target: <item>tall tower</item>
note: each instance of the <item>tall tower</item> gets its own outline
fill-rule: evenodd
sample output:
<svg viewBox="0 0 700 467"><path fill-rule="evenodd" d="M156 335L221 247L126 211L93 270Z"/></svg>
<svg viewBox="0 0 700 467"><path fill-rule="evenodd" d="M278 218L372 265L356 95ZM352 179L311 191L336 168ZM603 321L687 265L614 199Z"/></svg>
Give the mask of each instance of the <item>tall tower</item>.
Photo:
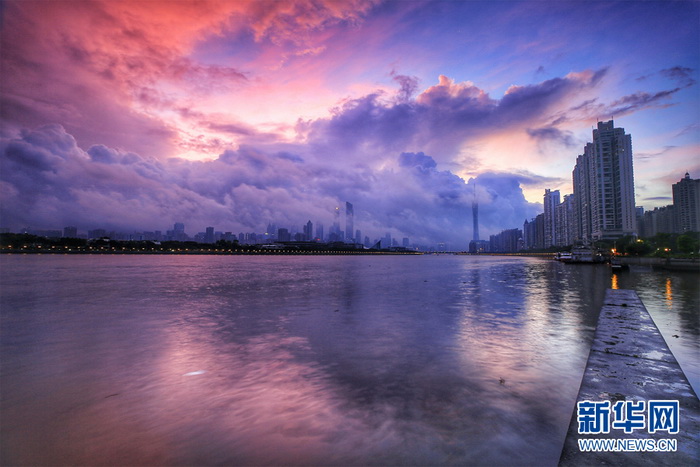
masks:
<svg viewBox="0 0 700 467"><path fill-rule="evenodd" d="M478 211L478 203L476 195L476 183L474 186L474 198L472 203L473 223L473 241L479 241L479 234Z"/></svg>
<svg viewBox="0 0 700 467"><path fill-rule="evenodd" d="M354 226L354 211L353 206L350 202L346 202L346 227L345 232L346 238L349 242L353 240Z"/></svg>

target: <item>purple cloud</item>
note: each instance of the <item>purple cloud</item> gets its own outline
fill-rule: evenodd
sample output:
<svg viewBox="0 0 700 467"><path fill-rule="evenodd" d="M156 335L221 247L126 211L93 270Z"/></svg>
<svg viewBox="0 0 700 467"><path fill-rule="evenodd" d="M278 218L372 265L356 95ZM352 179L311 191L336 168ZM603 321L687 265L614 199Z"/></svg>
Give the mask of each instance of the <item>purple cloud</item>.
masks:
<svg viewBox="0 0 700 467"><path fill-rule="evenodd" d="M691 68L680 66L676 66L671 68L661 70L661 74L666 77L676 80L680 85L684 87L688 87L694 85L696 82L695 78L693 77L695 70Z"/></svg>
<svg viewBox="0 0 700 467"><path fill-rule="evenodd" d="M624 115L638 111L642 109L657 107L664 108L674 105L673 103L663 102L668 100L671 96L681 90L681 88L677 88L670 90L666 90L655 93L639 92L625 96L610 103L605 111L604 115L612 115L619 116Z"/></svg>
<svg viewBox="0 0 700 467"><path fill-rule="evenodd" d="M573 136L571 132L560 130L553 126L545 127L533 129L525 129L528 135L539 142L545 142L552 141L567 147L574 147L578 146L578 143Z"/></svg>
<svg viewBox="0 0 700 467"><path fill-rule="evenodd" d="M252 147L242 147L235 151L225 151L216 160L199 162L174 159L158 161L98 144L82 151L73 137L58 125L49 125L0 140L0 193L4 226L16 229L29 226L39 228L60 228L66 225L76 225L83 230L99 227L117 230L164 230L174 222L185 221L195 230L214 224L217 229L235 231L262 231L268 222L293 226L310 220L330 225L333 207L347 200L356 205L356 225L371 237L379 237L389 230L395 237L406 236L428 245L441 240L463 249L469 236L470 210L473 190L465 180L449 171L439 169L435 160L424 153L402 153L395 156L397 168L345 170L328 163L307 162L302 154L291 151L273 151ZM525 200L519 185L522 176L515 174L484 174L476 179L484 232L493 232L520 223L539 207Z"/></svg>

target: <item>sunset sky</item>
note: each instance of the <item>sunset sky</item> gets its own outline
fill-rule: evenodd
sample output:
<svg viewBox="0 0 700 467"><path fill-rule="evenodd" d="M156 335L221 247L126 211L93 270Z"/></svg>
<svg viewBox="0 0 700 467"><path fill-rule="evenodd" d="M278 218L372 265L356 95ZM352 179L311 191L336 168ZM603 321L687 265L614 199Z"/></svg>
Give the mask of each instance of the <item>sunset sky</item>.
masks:
<svg viewBox="0 0 700 467"><path fill-rule="evenodd" d="M597 120L612 120L632 135L637 204L649 208L671 204L671 185L688 173L700 178L700 3L695 1L296 1L19 1L2 2L0 105L0 228L58 229L71 225L86 229L166 230L183 221L190 236L210 225L221 231L263 232L269 222L300 229L307 220L330 227L334 207L349 201L355 205L355 226L372 239L390 233L424 243L445 241L462 248L471 237L471 204L475 190L480 203L481 236L517 227L540 212L545 187L572 193L571 171Z"/></svg>

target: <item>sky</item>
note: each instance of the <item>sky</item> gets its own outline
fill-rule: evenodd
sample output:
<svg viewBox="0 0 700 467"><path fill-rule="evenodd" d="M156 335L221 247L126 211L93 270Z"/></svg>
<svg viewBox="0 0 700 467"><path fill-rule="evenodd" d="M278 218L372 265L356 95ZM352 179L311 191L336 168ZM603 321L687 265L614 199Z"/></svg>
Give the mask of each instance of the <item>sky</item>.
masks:
<svg viewBox="0 0 700 467"><path fill-rule="evenodd" d="M166 230L183 221L190 236L212 225L218 231L263 232L269 223L300 230L308 220L330 227L335 206L354 205L356 227L373 240L386 234L424 244L443 242L463 249L472 235L472 200L478 199L481 238L521 225L541 212L544 189L572 193L571 172L597 121L613 120L633 137L636 204L647 209L671 204L671 186L687 173L700 178L700 3L695 1L302 1L9 1L0 4L0 227L46 229Z"/></svg>

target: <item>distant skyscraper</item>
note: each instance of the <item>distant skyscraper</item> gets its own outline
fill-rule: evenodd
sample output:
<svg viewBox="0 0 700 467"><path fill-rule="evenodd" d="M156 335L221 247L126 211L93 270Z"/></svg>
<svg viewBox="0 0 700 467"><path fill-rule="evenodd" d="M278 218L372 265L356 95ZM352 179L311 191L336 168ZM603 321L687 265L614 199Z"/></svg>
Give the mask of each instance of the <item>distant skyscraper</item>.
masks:
<svg viewBox="0 0 700 467"><path fill-rule="evenodd" d="M312 241L313 239L313 225L311 221L309 220L303 229L304 236L304 240L308 241Z"/></svg>
<svg viewBox="0 0 700 467"><path fill-rule="evenodd" d="M324 228L323 224L317 223L316 232L316 237L321 240L319 241L324 241Z"/></svg>
<svg viewBox="0 0 700 467"><path fill-rule="evenodd" d="M614 128L614 121L598 122L597 129L593 130L593 142L585 146L583 156L579 156L574 172L574 195L576 206L575 219L578 224L578 234L580 239L614 239L627 235L634 235L636 230L633 163L631 136L622 128Z"/></svg>
<svg viewBox="0 0 700 467"><path fill-rule="evenodd" d="M478 210L478 202L476 196L476 185L474 185L474 198L472 203L473 225L473 241L479 241L479 233Z"/></svg>
<svg viewBox="0 0 700 467"><path fill-rule="evenodd" d="M381 239L381 247L383 248L387 248L391 247L392 243L392 241L391 234L387 232L384 238Z"/></svg>
<svg viewBox="0 0 700 467"><path fill-rule="evenodd" d="M291 241L291 235L287 228L279 228L277 233L277 237L278 241L284 242L288 242Z"/></svg>
<svg viewBox="0 0 700 467"><path fill-rule="evenodd" d="M677 222L675 222L678 233L683 233L691 231L700 232L700 179L691 179L689 173L686 172L685 177L678 182L672 185L674 213Z"/></svg>
<svg viewBox="0 0 700 467"><path fill-rule="evenodd" d="M76 238L77 236L77 228L75 227L64 227L63 233L63 237L66 238Z"/></svg>
<svg viewBox="0 0 700 467"><path fill-rule="evenodd" d="M354 211L353 206L350 202L346 202L346 229L345 227L346 238L349 242L353 240L354 224Z"/></svg>
<svg viewBox="0 0 700 467"><path fill-rule="evenodd" d="M214 243L215 240L214 235L214 227L206 227L206 230L204 240L205 243Z"/></svg>
<svg viewBox="0 0 700 467"><path fill-rule="evenodd" d="M557 212L556 208L560 203L560 193L558 190L552 191L550 189L546 189L544 195L544 217L545 227L544 247L547 248L557 245Z"/></svg>
<svg viewBox="0 0 700 467"><path fill-rule="evenodd" d="M92 230L88 230L88 238L91 239L97 239L108 236L107 235L107 233L105 229L96 229Z"/></svg>
<svg viewBox="0 0 700 467"><path fill-rule="evenodd" d="M173 231L168 231L168 235L172 240L179 241L184 241L188 239L188 238L185 232L185 227L183 223L178 222L174 224Z"/></svg>
<svg viewBox="0 0 700 467"><path fill-rule="evenodd" d="M331 231L328 233L332 235L334 234L337 236L340 231L340 207L336 206L334 210L333 223L331 227Z"/></svg>
<svg viewBox="0 0 700 467"><path fill-rule="evenodd" d="M277 230L276 225L273 223L268 223L268 225L265 233L268 237L272 237L276 234Z"/></svg>

